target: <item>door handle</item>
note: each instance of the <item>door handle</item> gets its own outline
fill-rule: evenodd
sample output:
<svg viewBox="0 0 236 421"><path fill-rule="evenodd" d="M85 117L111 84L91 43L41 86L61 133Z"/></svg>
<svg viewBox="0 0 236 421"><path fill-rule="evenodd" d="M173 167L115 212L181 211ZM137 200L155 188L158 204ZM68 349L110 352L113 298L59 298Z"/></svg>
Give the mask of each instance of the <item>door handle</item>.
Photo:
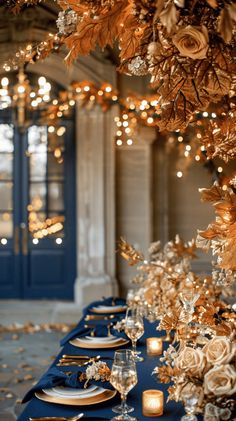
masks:
<svg viewBox="0 0 236 421"><path fill-rule="evenodd" d="M19 228L17 225L14 229L14 253L15 255L19 255L20 251L20 235Z"/></svg>
<svg viewBox="0 0 236 421"><path fill-rule="evenodd" d="M28 228L26 224L22 223L21 225L22 233L22 252L24 256L27 256L28 254Z"/></svg>

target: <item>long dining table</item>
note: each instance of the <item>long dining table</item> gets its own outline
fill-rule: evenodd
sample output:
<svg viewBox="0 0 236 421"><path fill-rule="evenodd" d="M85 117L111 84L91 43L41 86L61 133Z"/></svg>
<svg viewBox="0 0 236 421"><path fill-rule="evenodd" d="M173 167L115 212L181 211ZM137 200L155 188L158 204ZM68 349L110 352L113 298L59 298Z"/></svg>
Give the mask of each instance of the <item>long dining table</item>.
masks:
<svg viewBox="0 0 236 421"><path fill-rule="evenodd" d="M155 374L152 374L154 369L159 364L159 357L148 356L146 350L146 339L149 337L161 337L166 333L156 331L157 323L151 323L145 320L145 332L138 342L137 348L141 353L145 361L137 363L138 384L129 392L127 403L135 409L130 415L135 417L139 421L153 419L142 414L142 391L149 389L155 389L164 391L164 413L158 419L165 421L175 421L180 420L184 412L183 406L179 403L172 401L167 402L168 392L167 393L168 385L162 384L157 381ZM112 399L102 403L86 406L66 405L50 403L41 400L34 396L26 405L21 415L19 416L18 421L29 421L30 417L36 418L43 417L62 417L69 418L83 411L86 420L111 420L115 415L111 408L120 403L120 397L118 392ZM113 355L116 349L85 349L76 347L68 341L65 342L56 358L50 367L56 367L63 354L93 356L96 354L111 367ZM78 325L86 324L86 316L91 313L92 304L85 309L83 316ZM60 370L66 372L79 369L71 365L70 367L60 367ZM168 348L168 343L164 341L164 349ZM125 348L131 348L131 343L122 347ZM120 313L120 319L124 318L124 313Z"/></svg>

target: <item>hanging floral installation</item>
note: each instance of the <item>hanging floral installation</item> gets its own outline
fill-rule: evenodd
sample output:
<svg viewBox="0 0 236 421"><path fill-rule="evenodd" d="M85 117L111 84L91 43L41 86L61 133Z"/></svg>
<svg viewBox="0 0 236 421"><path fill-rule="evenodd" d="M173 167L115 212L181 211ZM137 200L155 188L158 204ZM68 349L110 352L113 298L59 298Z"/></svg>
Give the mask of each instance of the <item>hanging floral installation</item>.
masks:
<svg viewBox="0 0 236 421"><path fill-rule="evenodd" d="M96 1L82 0L58 0L56 1L63 10L59 14L57 22L58 33L50 36L38 45L33 45L24 53L23 49L18 54L18 59L24 59L28 62L46 58L52 52L58 51L63 43L70 50L65 59L70 65L79 55L87 55L98 45L102 48L118 43L120 51L120 72L132 75L151 75L151 87L155 90L155 103L153 113L149 117L152 125L156 126L162 131L184 131L189 124L196 127L199 112L214 111L217 103L221 102L220 108L224 107L223 116L219 122L211 118L201 141L210 157L218 156L227 161L234 158L236 154L236 146L234 140L236 135L235 84L236 63L235 58L235 41L236 7L234 1L204 0L165 0L161 1L149 0L100 0ZM37 4L41 1L8 0L7 4L15 13L20 11L23 6Z"/></svg>

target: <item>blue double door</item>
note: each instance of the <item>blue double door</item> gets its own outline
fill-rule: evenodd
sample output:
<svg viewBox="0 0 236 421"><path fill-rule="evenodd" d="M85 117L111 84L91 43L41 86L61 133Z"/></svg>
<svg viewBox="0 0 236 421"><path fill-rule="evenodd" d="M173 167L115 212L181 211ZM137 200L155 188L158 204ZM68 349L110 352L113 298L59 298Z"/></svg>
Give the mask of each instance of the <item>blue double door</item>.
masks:
<svg viewBox="0 0 236 421"><path fill-rule="evenodd" d="M32 125L22 133L13 125L5 121L0 124L0 298L39 299L73 299L73 287L76 275L75 212L75 153L73 128L69 121L57 127L49 126Z"/></svg>

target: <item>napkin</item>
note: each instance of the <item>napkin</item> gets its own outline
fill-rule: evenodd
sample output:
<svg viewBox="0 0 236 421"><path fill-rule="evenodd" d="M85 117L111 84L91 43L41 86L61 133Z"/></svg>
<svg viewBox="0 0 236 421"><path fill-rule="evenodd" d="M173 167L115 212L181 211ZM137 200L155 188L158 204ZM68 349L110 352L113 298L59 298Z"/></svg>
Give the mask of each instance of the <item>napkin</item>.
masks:
<svg viewBox="0 0 236 421"><path fill-rule="evenodd" d="M34 393L42 390L43 389L49 389L58 386L62 386L74 388L78 388L83 389L85 381L79 381L79 377L82 372L86 370L87 367L83 367L78 370L74 371L70 376L66 374L55 367L51 367L46 373L39 381L39 382L30 389L23 398L22 403L25 403L34 397ZM100 387L112 389L112 385L108 382L91 380L89 383Z"/></svg>
<svg viewBox="0 0 236 421"><path fill-rule="evenodd" d="M95 337L107 337L108 335L108 324L112 323L111 322L111 321L99 321L99 324L95 325L92 321L87 323L83 321L82 321L70 332L60 341L60 345L63 346L70 340L76 338L74 337L79 337L90 336L91 331L93 331ZM128 339L124 332L118 332L115 328L111 327L110 331L112 335L116 336L116 337ZM95 326L92 328L86 328L83 326L88 325ZM113 319L112 320L112 322L114 323L118 322Z"/></svg>
<svg viewBox="0 0 236 421"><path fill-rule="evenodd" d="M124 299L120 298L108 297L109 298L102 299L91 303L86 307L83 309L83 313L84 315L88 313L91 309L91 308L96 307L100 305L106 306L119 305L124 306L126 305L126 301ZM125 309L124 312L126 311Z"/></svg>

